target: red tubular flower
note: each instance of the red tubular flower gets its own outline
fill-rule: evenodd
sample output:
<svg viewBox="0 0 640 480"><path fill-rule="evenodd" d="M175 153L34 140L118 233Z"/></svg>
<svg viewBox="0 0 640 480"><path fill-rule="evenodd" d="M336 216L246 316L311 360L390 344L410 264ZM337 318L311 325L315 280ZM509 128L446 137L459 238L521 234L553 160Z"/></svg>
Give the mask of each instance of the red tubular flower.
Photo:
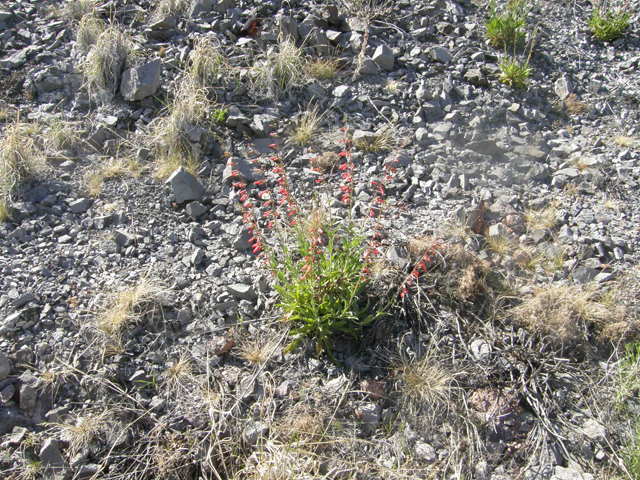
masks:
<svg viewBox="0 0 640 480"><path fill-rule="evenodd" d="M270 144L269 147L270 148L274 149L278 147L277 146L274 142L274 144Z"/></svg>

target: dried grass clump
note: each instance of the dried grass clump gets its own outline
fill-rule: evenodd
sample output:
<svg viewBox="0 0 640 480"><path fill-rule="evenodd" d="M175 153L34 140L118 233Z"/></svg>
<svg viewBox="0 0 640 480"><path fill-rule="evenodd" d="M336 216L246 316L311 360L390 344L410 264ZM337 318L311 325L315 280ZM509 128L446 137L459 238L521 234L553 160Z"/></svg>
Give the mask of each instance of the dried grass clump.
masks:
<svg viewBox="0 0 640 480"><path fill-rule="evenodd" d="M450 407L452 400L454 376L442 363L433 352L429 349L421 359L408 360L403 358L399 364L395 366L397 377L400 383L398 388L411 413L416 414L423 412L434 415Z"/></svg>
<svg viewBox="0 0 640 480"><path fill-rule="evenodd" d="M435 254L432 259L440 266L445 268L442 273L443 286L447 292L455 298L464 301L470 301L482 294L488 291L487 278L490 272L490 266L489 262L480 259L473 253L467 252L460 244L438 246L437 251L443 256L444 260Z"/></svg>
<svg viewBox="0 0 640 480"><path fill-rule="evenodd" d="M279 339L276 337L266 337L259 335L255 338L250 340L246 339L241 341L238 346L237 351L238 356L253 365L259 365L264 363L277 354L278 352Z"/></svg>
<svg viewBox="0 0 640 480"><path fill-rule="evenodd" d="M93 441L103 437L108 426L106 421L112 416L113 412L106 410L104 412L98 413L91 413L87 412L82 416L77 416L74 422L57 425L55 429L60 431L61 439L69 443L70 452L72 457L77 453L90 447Z"/></svg>
<svg viewBox="0 0 640 480"><path fill-rule="evenodd" d="M195 44L194 49L190 52L189 59L190 64L187 73L198 86L205 87L216 85L220 73L229 73L229 66L224 55L221 51L220 46L215 41L208 37L204 37L197 40Z"/></svg>
<svg viewBox="0 0 640 480"><path fill-rule="evenodd" d="M105 31L105 25L103 21L89 14L83 16L78 26L76 34L76 45L81 51L85 52L89 50L91 46L95 45L97 43L100 36Z"/></svg>
<svg viewBox="0 0 640 480"><path fill-rule="evenodd" d="M486 246L488 250L498 255L503 256L507 256L514 252L518 245L517 241L509 235L495 235L491 236L487 236L485 240Z"/></svg>
<svg viewBox="0 0 640 480"><path fill-rule="evenodd" d="M355 147L365 152L374 153L392 150L396 145L396 140L398 135L395 129L392 126L388 125L378 130L374 139L370 140L364 137L356 139L353 143Z"/></svg>
<svg viewBox="0 0 640 480"><path fill-rule="evenodd" d="M621 316L621 309L604 300L600 292L591 287L584 288L577 286L563 286L550 286L543 288L536 288L533 294L520 305L512 310L515 319L531 331L549 337L554 343L571 344L576 343L585 336L588 327L594 327L601 330Z"/></svg>
<svg viewBox="0 0 640 480"><path fill-rule="evenodd" d="M22 124L18 118L13 124L6 126L0 138L0 205L4 205L2 216L8 216L7 205L10 200L11 193L15 187L33 178L41 170L43 163L41 153L33 137L33 127L28 124Z"/></svg>
<svg viewBox="0 0 640 480"><path fill-rule="evenodd" d="M90 90L116 92L120 85L122 74L132 63L133 55L133 45L130 36L122 31L118 25L111 25L99 35L94 45L92 45L82 65L82 69L84 73L87 86Z"/></svg>
<svg viewBox="0 0 640 480"><path fill-rule="evenodd" d="M160 0L157 5L151 17L151 21L157 21L169 16L178 17L186 13L191 3L191 0Z"/></svg>
<svg viewBox="0 0 640 480"><path fill-rule="evenodd" d="M198 156L199 152L195 152L191 145L189 131L195 127L205 127L205 121L212 106L211 101L208 100L206 90L188 80L181 83L174 99L166 108L168 115L155 119L151 127L151 136L150 140L158 158L167 163L176 162L182 164L188 157Z"/></svg>
<svg viewBox="0 0 640 480"><path fill-rule="evenodd" d="M327 412L322 410L313 410L310 406L301 404L293 408L278 424L275 429L278 438L287 443L295 442L300 445L306 445L309 447L321 441L324 435Z"/></svg>
<svg viewBox="0 0 640 480"><path fill-rule="evenodd" d="M313 168L316 168L323 172L330 172L339 161L340 157L334 152L329 151L324 153L313 158L311 162Z"/></svg>
<svg viewBox="0 0 640 480"><path fill-rule="evenodd" d="M258 452L253 453L247 461L246 465L237 478L243 478L249 480L288 480L292 479L307 480L326 478L320 471L320 461L313 455L295 445L288 444L284 445L270 441L267 441Z"/></svg>
<svg viewBox="0 0 640 480"><path fill-rule="evenodd" d="M287 96L295 89L304 85L308 80L308 75L305 66L306 64L302 49L295 46L295 43L288 38L281 37L276 45L270 47L265 53L258 57L250 70L251 89L256 96L275 101Z"/></svg>
<svg viewBox="0 0 640 480"><path fill-rule="evenodd" d="M70 21L76 21L80 20L87 15L92 13L96 5L96 0L71 0L66 2L61 13L63 18Z"/></svg>
<svg viewBox="0 0 640 480"><path fill-rule="evenodd" d="M524 217L526 223L529 230L550 230L557 224L556 215L557 211L555 205L550 205L541 209L530 209L525 212Z"/></svg>
<svg viewBox="0 0 640 480"><path fill-rule="evenodd" d="M187 354L183 354L169 366L163 375L163 386L170 392L174 392L189 382L192 378L194 367L192 360Z"/></svg>
<svg viewBox="0 0 640 480"><path fill-rule="evenodd" d="M138 159L133 157L113 160L89 174L86 181L86 187L89 194L93 197L99 196L102 192L103 186L105 181L114 178L118 178L126 176L134 178L139 177L143 169Z"/></svg>
<svg viewBox="0 0 640 480"><path fill-rule="evenodd" d="M615 136L612 141L618 145L627 148L640 148L640 138L632 136Z"/></svg>
<svg viewBox="0 0 640 480"><path fill-rule="evenodd" d="M136 284L123 290L114 293L108 300L97 316L96 323L98 330L107 335L117 337L123 332L126 327L143 316L154 308L157 298L162 290L160 286L147 278L143 278Z"/></svg>
<svg viewBox="0 0 640 480"><path fill-rule="evenodd" d="M307 62L305 67L308 75L319 80L332 80L336 75L340 65L339 60L332 58L319 58L317 59L312 59Z"/></svg>
<svg viewBox="0 0 640 480"><path fill-rule="evenodd" d="M62 119L58 119L52 123L45 135L45 140L46 144L56 151L72 149L79 143L80 137L73 123L66 121Z"/></svg>
<svg viewBox="0 0 640 480"><path fill-rule="evenodd" d="M290 130L290 139L299 146L305 145L317 135L320 129L320 126L324 118L324 113L319 113L319 108L317 104L314 107L307 110L294 122Z"/></svg>
<svg viewBox="0 0 640 480"><path fill-rule="evenodd" d="M589 110L589 106L578 97L575 93L571 93L563 101L566 113L570 115L581 115L587 113Z"/></svg>

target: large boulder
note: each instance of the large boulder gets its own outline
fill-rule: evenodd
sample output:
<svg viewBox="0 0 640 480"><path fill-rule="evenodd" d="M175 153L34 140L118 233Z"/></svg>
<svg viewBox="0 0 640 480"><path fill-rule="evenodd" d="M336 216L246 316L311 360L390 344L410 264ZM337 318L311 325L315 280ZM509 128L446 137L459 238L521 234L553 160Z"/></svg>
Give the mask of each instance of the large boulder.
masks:
<svg viewBox="0 0 640 480"><path fill-rule="evenodd" d="M129 69L123 73L120 91L123 98L129 101L137 101L152 95L157 91L160 81L161 65L161 60L157 59L141 66Z"/></svg>
<svg viewBox="0 0 640 480"><path fill-rule="evenodd" d="M182 167L180 167L168 178L167 183L171 185L172 191L175 197L175 200L179 205L187 201L199 201L203 199L205 194L205 190L195 177L188 172Z"/></svg>

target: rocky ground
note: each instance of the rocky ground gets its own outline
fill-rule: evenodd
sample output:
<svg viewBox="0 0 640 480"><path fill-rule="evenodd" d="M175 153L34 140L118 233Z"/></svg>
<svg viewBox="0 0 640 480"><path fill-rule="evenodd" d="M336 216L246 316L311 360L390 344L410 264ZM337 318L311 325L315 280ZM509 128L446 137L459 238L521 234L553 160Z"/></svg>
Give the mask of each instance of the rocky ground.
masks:
<svg viewBox="0 0 640 480"><path fill-rule="evenodd" d="M635 478L629 454L639 389L624 389L620 373L624 345L637 339L638 264L640 257L638 182L639 176L640 14L634 3L628 32L614 43L602 43L587 31L591 2L534 2L527 14L527 43L517 54L530 57L532 76L523 92L500 83L498 63L505 53L485 41L488 4L466 1L316 2L78 0L0 2L0 126L4 159L11 154L36 161L35 174L8 187L0 240L0 465L3 478L325 478L574 479ZM257 204L261 175L252 159L261 156L266 167L277 143L293 189L304 212L319 197L336 222L347 222L349 207L342 202L340 170L324 169L325 188L316 186L320 166L339 165L348 143L355 167L353 217L370 234L367 212L376 192L370 181L385 179L385 165L394 165L379 220L382 239L368 294L386 300L386 312L356 341L336 336L334 364L311 337L289 352L291 326L279 308L273 277L253 252L236 183L242 178ZM287 38L295 40L303 73L278 86L262 74L273 53L285 50ZM122 44L131 54L99 62L100 76L91 75L101 32L110 25L118 32L101 45L113 52ZM398 292L426 249L432 262L403 297ZM316 133L300 145L291 138L317 117ZM325 79L305 67L324 58L332 71ZM198 47L219 66L196 69Z"/></svg>

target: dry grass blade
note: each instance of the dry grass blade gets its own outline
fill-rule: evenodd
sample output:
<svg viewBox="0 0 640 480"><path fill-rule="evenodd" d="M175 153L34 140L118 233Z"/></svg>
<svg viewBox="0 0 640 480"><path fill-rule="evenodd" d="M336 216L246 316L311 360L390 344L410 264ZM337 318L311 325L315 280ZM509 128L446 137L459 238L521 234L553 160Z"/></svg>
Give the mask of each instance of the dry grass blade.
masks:
<svg viewBox="0 0 640 480"><path fill-rule="evenodd" d="M413 415L422 412L436 415L444 409L448 409L452 399L454 376L442 363L432 351L427 351L422 358L410 360L402 358L400 363L395 367L401 385L399 389L406 404Z"/></svg>
<svg viewBox="0 0 640 480"><path fill-rule="evenodd" d="M319 108L317 104L315 106L303 112L299 118L290 129L290 139L299 146L305 145L317 135L320 129L320 126L326 113L319 113Z"/></svg>
<svg viewBox="0 0 640 480"><path fill-rule="evenodd" d="M556 224L556 208L554 205L550 205L541 209L531 209L525 212L524 217L529 230L548 230L553 228Z"/></svg>
<svg viewBox="0 0 640 480"><path fill-rule="evenodd" d="M266 338L262 336L258 335L254 340L242 340L237 348L239 356L253 365L259 365L266 362L277 353L277 349L280 343L277 337Z"/></svg>
<svg viewBox="0 0 640 480"><path fill-rule="evenodd" d="M207 96L206 90L191 81L182 81L174 100L167 107L167 115L156 119L151 127L151 142L159 161L159 168L166 172L166 168L162 169L162 164L184 166L192 159L196 163L199 155L192 147L189 133L196 128L206 128L205 121L212 105ZM170 175L173 170L168 173Z"/></svg>
<svg viewBox="0 0 640 480"><path fill-rule="evenodd" d="M76 44L79 49L84 52L88 51L91 46L97 43L98 39L105 29L105 25L103 21L90 15L84 15L79 23L76 34Z"/></svg>
<svg viewBox="0 0 640 480"><path fill-rule="evenodd" d="M18 118L15 123L6 126L0 141L0 204L4 205L2 216L8 215L7 208L12 190L19 185L35 176L42 167L42 158L36 143L32 135L33 129L30 125L20 123Z"/></svg>
<svg viewBox="0 0 640 480"><path fill-rule="evenodd" d="M131 38L116 25L112 25L100 33L94 45L92 45L82 65L82 69L84 73L88 88L91 90L116 92L119 87L122 74L132 61L133 51Z"/></svg>
<svg viewBox="0 0 640 480"><path fill-rule="evenodd" d="M354 139L353 144L359 149L366 152L377 153L392 150L396 145L397 133L393 126L387 125L376 131L374 138L364 137Z"/></svg>
<svg viewBox="0 0 640 480"><path fill-rule="evenodd" d="M592 287L566 286L551 286L535 289L533 295L525 300L522 304L512 310L518 321L532 331L547 336L555 343L566 343L571 344L579 341L586 333L587 326L597 326L601 329L621 315L621 309L603 302L600 293Z"/></svg>
<svg viewBox="0 0 640 480"><path fill-rule="evenodd" d="M305 67L307 72L310 76L319 80L330 80L334 79L340 66L339 60L332 58L320 58L316 59L312 59L307 62Z"/></svg>
<svg viewBox="0 0 640 480"><path fill-rule="evenodd" d="M193 363L190 357L186 354L181 354L168 368L163 375L163 384L168 392L173 392L183 386L191 380L194 369Z"/></svg>
<svg viewBox="0 0 640 480"><path fill-rule="evenodd" d="M218 76L221 72L229 73L229 67L219 45L208 37L197 39L194 48L189 55L190 65L187 73L194 81L198 86L207 87L216 84ZM225 80L228 80L227 75L225 75Z"/></svg>
<svg viewBox="0 0 640 480"><path fill-rule="evenodd" d="M177 17L185 13L191 4L190 0L159 0L155 9L151 17L151 21L157 21L162 19L168 16L172 16Z"/></svg>
<svg viewBox="0 0 640 480"><path fill-rule="evenodd" d="M144 315L147 311L153 307L158 295L162 290L156 283L144 278L135 285L113 294L98 316L96 321L97 327L100 331L109 336L117 336L121 334L128 325Z"/></svg>
<svg viewBox="0 0 640 480"><path fill-rule="evenodd" d="M251 85L254 94L267 99L276 100L289 94L292 90L305 84L308 78L302 49L297 47L289 38L280 37L278 44L269 48L262 56L258 57L250 71Z"/></svg>

